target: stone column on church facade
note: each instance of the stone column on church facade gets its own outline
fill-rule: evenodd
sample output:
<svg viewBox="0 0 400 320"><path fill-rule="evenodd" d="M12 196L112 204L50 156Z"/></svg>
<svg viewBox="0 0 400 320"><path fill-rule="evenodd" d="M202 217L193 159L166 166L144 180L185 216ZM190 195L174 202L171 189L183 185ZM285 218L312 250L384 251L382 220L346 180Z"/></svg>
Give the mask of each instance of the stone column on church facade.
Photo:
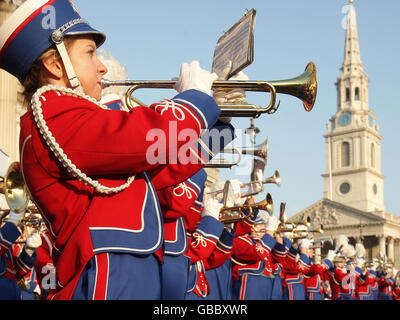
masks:
<svg viewBox="0 0 400 320"><path fill-rule="evenodd" d="M383 235L378 235L379 244L379 248L378 250L382 253L386 255L386 237Z"/></svg>
<svg viewBox="0 0 400 320"><path fill-rule="evenodd" d="M315 251L314 254L314 259L316 264L320 264L322 259L321 256L321 247L317 247L313 250Z"/></svg>
<svg viewBox="0 0 400 320"><path fill-rule="evenodd" d="M388 237L388 245L387 249L388 249L387 255L389 260L394 261L394 238L392 237Z"/></svg>

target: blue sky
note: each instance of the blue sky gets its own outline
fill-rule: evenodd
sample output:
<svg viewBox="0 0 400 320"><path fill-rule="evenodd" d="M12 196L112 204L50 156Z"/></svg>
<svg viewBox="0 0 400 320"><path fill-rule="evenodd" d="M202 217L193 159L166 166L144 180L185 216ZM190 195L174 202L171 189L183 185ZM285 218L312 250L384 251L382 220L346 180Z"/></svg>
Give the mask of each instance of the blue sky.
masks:
<svg viewBox="0 0 400 320"><path fill-rule="evenodd" d="M281 201L285 201L288 217L321 199L323 195L323 180L321 176L325 171L325 142L323 136L326 130L326 123L337 111L336 80L339 76L343 58L345 34L342 22L345 17L343 10L349 1L343 0L283 0L279 1L261 0L204 0L200 1L174 0L165 1L157 0L137 1L127 0L101 1L75 0L75 5L79 13L96 28L107 34L107 40L103 48L126 66L131 79L150 80L168 80L178 75L181 63L198 60L203 68L210 70L215 46L218 39L235 22L241 17L246 9L256 8L257 14L255 26L254 63L244 70L251 80L275 80L292 78L302 73L307 62L312 61L316 64L318 72L318 96L314 109L308 113L304 111L299 100L288 95L280 95L281 107L275 115L264 115L254 121L261 130L256 142L260 143L268 136L269 154L265 177L272 175L275 170L279 170L282 178L281 188L266 184L264 190L270 192L277 207ZM385 177L385 205L387 211L400 215L400 168L399 128L400 114L400 85L398 80L400 72L399 54L400 48L400 0L375 1L369 0L355 0L361 56L365 71L370 78L369 93L370 109L375 110L382 137L382 172ZM175 92L149 90L136 96L148 104L161 98L172 97ZM249 93L247 97L248 102L265 106L269 97L261 93ZM236 118L232 122L235 127L244 129L249 126L249 120ZM236 178L234 169L221 170L221 178ZM245 182L249 181L249 173L236 177Z"/></svg>

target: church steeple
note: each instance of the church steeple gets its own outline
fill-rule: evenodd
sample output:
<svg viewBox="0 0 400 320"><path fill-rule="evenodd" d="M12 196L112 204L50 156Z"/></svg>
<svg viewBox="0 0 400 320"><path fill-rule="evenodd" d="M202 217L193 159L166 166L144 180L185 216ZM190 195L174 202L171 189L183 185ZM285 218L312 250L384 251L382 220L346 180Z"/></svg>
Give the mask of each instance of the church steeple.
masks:
<svg viewBox="0 0 400 320"><path fill-rule="evenodd" d="M349 109L353 111L368 111L368 90L369 78L364 72L364 67L361 60L359 41L356 14L352 0L347 8L346 26L342 26L346 28L345 41L344 58L341 70L341 74L336 84L338 92L338 111L341 110Z"/></svg>
<svg viewBox="0 0 400 320"><path fill-rule="evenodd" d="M345 74L350 73L359 73L363 72L363 66L361 60L359 44L357 25L356 17L356 13L351 0L348 9L347 17L346 22L346 32L344 56L344 61L342 66L342 70Z"/></svg>
<svg viewBox="0 0 400 320"><path fill-rule="evenodd" d="M348 8L346 20L345 45L344 58L340 76L335 84L337 89L337 112L332 116L325 136L326 142L326 171L324 175L324 197L365 211L384 210L383 191L383 183L384 177L381 172L381 138L374 111L369 109L368 92L369 78L364 72L364 67L361 61L356 15L352 0L346 8Z"/></svg>

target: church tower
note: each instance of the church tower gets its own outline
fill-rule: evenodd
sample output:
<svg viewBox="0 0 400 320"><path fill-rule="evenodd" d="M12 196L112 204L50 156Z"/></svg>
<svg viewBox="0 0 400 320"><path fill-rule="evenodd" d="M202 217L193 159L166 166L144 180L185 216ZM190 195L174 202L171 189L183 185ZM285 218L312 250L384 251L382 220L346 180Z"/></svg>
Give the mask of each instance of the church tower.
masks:
<svg viewBox="0 0 400 320"><path fill-rule="evenodd" d="M326 146L326 172L322 175L324 179L324 198L350 206L368 212L385 210L384 205L384 177L381 172L381 140L375 114L369 107L368 98L368 90L369 78L364 72L364 68L361 61L355 9L351 0L348 6L345 41L344 58L340 76L335 84L337 89L337 110L328 123L325 136Z"/></svg>

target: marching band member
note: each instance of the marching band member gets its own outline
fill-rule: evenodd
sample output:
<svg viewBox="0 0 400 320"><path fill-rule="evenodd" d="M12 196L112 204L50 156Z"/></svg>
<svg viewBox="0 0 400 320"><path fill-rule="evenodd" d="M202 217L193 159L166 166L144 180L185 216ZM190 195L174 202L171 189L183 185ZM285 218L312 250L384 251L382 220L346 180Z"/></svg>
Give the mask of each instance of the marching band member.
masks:
<svg viewBox="0 0 400 320"><path fill-rule="evenodd" d="M20 249L18 244L14 244L21 235L21 232L18 227L25 213L15 213L11 210L4 224L0 229L0 300L21 300L21 291L17 284L20 281L32 270L37 256L36 249L40 244L36 235L32 234L27 237L25 245Z"/></svg>
<svg viewBox="0 0 400 320"><path fill-rule="evenodd" d="M357 274L357 278L358 280L356 284L356 289L357 293L356 295L358 300L372 300L373 298L371 284L375 283L375 276L370 274L370 270L365 269L364 272L365 264L365 248L362 243L356 243L355 247L356 253L355 262L356 264L355 271Z"/></svg>
<svg viewBox="0 0 400 320"><path fill-rule="evenodd" d="M191 259L184 254L187 249L188 241L184 218L191 210L191 207L198 205L200 211L202 208L202 202L198 200L203 198L203 193L205 181L207 176L205 170L201 170L192 177L176 186L169 187L158 191L158 196L163 213L164 219L164 262L162 266L162 300L181 300L185 297L187 288L189 268Z"/></svg>
<svg viewBox="0 0 400 320"><path fill-rule="evenodd" d="M277 218L273 216L261 215L259 214L249 235L241 236L235 238L232 253L233 268L232 272L233 288L233 299L238 300L270 300L273 286L272 278L273 272L273 262L271 251L277 242L273 237L274 232L278 226L279 222Z"/></svg>
<svg viewBox="0 0 400 320"><path fill-rule="evenodd" d="M187 292L185 298L185 299L189 300L207 297L209 290L209 285L206 278L203 260L209 258L215 248L225 226L219 221L220 208L221 209L223 205L217 200L213 198L208 198L204 203L204 208L197 219L186 219L186 229L189 234L188 245L185 255L190 258L190 265Z"/></svg>
<svg viewBox="0 0 400 320"><path fill-rule="evenodd" d="M392 300L392 286L394 282L390 272L386 272L388 271L383 269L377 274L378 279L379 295L379 300Z"/></svg>
<svg viewBox="0 0 400 320"><path fill-rule="evenodd" d="M342 252L344 259L343 263L338 263L332 275L334 281L338 286L339 291L337 297L338 300L355 300L357 292L356 289L356 284L358 281L358 276L355 270L355 263L353 259L355 252L355 248L350 244L344 247Z"/></svg>
<svg viewBox="0 0 400 320"><path fill-rule="evenodd" d="M308 251L306 244L300 248L296 248L296 243L293 247L291 240L283 236L283 242L276 245L274 251L273 251L275 259L281 264L285 272L285 278L283 282L283 300L305 300L305 291L303 274L308 272L310 267L310 260L307 255Z"/></svg>
<svg viewBox="0 0 400 320"><path fill-rule="evenodd" d="M324 281L325 278L324 275L329 266L324 263L318 264L311 263L308 272L303 274L305 282L306 298L308 300L323 300L325 292ZM309 258L311 260L315 251L310 247L314 240L306 238L299 240L298 244L299 248L304 247L308 249L307 255Z"/></svg>
<svg viewBox="0 0 400 320"><path fill-rule="evenodd" d="M258 209L253 209L253 215L249 216L250 210L244 210L243 212L246 216L245 220L238 222L236 222L232 225L226 225L217 245L215 252L221 257L217 260L219 264L223 258L225 261L220 267L215 267L215 264L206 268L206 275L210 288L210 293L206 298L210 300L232 300L232 265L231 254L233 242L236 237L250 233L258 214ZM231 205L239 205L239 200L241 203L240 193L240 180L238 184L234 180L233 184L236 185L234 188L236 202ZM254 198L252 197L246 200L247 205L254 203Z"/></svg>
<svg viewBox="0 0 400 320"><path fill-rule="evenodd" d="M369 268L368 272L370 279L370 283L372 298L372 300L379 300L379 291L377 275L376 269L377 267L377 263L375 262L373 262L372 266Z"/></svg>
<svg viewBox="0 0 400 320"><path fill-rule="evenodd" d="M54 262L57 269L57 288L49 295L49 299L157 299L161 298L160 262L162 258L163 232L162 214L154 191L186 180L202 167L201 161L195 164L170 161L188 142L169 139L169 134L178 135L183 130L191 129L196 140L202 130L211 127L221 112L211 96L211 84L218 77L201 68L197 62L182 64L180 76L176 84L177 96L171 100L165 100L148 107L136 108L133 113L110 110L98 103L101 97L101 80L107 70L96 56L96 50L105 40L105 36L91 27L82 19L68 0L27 0L5 21L0 29L0 67L17 77L23 85L26 101L33 101L28 111L21 119L20 148L22 172L33 201L41 213L54 241ZM56 29L42 28L43 8L50 4L54 7ZM149 139L147 135L163 132L167 142L149 156L149 149L154 151L154 140ZM190 142L190 153L198 153ZM153 162L156 153L159 157Z"/></svg>
<svg viewBox="0 0 400 320"><path fill-rule="evenodd" d="M210 257L202 260L205 270L205 277L207 280L209 287L208 295L203 299L210 300L232 300L232 265L230 257L231 257L231 251L235 235L235 231L225 227L219 239L215 248Z"/></svg>

